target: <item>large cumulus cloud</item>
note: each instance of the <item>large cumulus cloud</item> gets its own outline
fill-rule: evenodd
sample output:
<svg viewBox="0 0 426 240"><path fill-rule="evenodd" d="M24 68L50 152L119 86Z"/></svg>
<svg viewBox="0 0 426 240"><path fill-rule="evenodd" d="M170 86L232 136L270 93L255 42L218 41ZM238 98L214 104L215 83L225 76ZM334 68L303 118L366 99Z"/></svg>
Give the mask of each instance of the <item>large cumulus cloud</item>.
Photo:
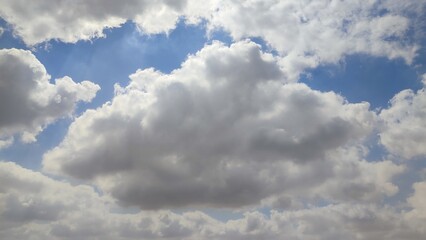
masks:
<svg viewBox="0 0 426 240"><path fill-rule="evenodd" d="M112 101L95 110L88 110L71 125L65 138L61 144L44 155L43 165L45 171L90 180L119 200L123 205L136 205L146 209L188 206L240 207L273 198L277 201L298 196L320 197L333 201L343 200L367 201L394 194L398 189L389 180L404 169L389 162L369 163L363 160L366 151L360 144L370 133L376 122L376 115L368 109L368 103L351 104L335 93L315 91L303 84L282 84L283 74L273 55L262 53L257 45L248 41L242 41L228 47L216 42L192 56L178 69L169 74L163 74L152 69L139 70L131 76L131 81L127 87L116 86L116 94Z"/></svg>
<svg viewBox="0 0 426 240"><path fill-rule="evenodd" d="M421 240L426 232L424 225L425 205L423 200L426 193L425 182L414 183L414 194L407 199L407 211L402 211L386 206L371 204L332 204L328 206L286 211L271 210L268 214L257 211L247 211L232 220L219 221L199 211L187 211L179 214L168 211L146 211L130 213L115 205L109 197L100 195L92 187L85 185L73 185L50 178L38 172L23 168L11 162L0 162L0 179L2 183L0 187L0 239L50 239L54 240L69 239L178 239L198 240L209 239L225 240L246 239L292 239L296 240L317 239L361 239L376 240L384 238L394 240L404 239Z"/></svg>
<svg viewBox="0 0 426 240"><path fill-rule="evenodd" d="M15 134L21 134L21 139L25 142L30 142L34 141L37 134L48 124L59 118L71 115L78 101L90 101L99 89L99 86L88 81L77 83L67 76L55 80L55 83L49 83L50 77L43 66L30 51L15 49L1 49L0 55L0 147L10 145Z"/></svg>

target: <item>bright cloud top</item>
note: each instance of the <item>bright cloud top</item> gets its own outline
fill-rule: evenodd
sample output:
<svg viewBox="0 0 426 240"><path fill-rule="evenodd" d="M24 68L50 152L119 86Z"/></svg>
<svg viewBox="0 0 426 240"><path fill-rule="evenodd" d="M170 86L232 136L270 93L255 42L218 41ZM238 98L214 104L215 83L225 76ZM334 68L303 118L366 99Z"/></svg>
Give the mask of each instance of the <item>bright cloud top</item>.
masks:
<svg viewBox="0 0 426 240"><path fill-rule="evenodd" d="M0 148L3 142L5 147L11 143L11 138L16 134L20 134L22 142L33 142L38 133L40 133L44 127L59 118L65 117L72 114L78 101L83 101L87 102L93 99L100 87L92 82L84 81L80 83L76 83L70 78L66 76L60 79L56 79L54 84L49 82L50 77L47 73L45 68L30 51L15 49L0 49L0 113Z"/></svg>

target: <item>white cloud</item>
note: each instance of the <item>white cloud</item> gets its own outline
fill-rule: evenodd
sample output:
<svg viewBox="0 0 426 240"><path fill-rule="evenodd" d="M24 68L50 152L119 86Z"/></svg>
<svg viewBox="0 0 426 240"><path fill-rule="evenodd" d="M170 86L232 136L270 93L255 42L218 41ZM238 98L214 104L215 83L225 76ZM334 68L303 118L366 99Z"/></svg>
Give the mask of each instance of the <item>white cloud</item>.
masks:
<svg viewBox="0 0 426 240"><path fill-rule="evenodd" d="M426 116L426 91L424 87L416 92L409 89L401 91L390 100L390 107L381 111L380 116L384 123L384 128L380 134L380 141L387 149L391 153L404 158L409 159L416 157L422 157L426 156L426 128L426 122L424 121Z"/></svg>
<svg viewBox="0 0 426 240"><path fill-rule="evenodd" d="M218 42L206 47L183 63L181 68L167 75L151 69L140 70L130 76L131 82L126 88L116 86L116 95L110 102L95 110L88 110L72 123L64 140L60 145L45 154L43 162L44 170L51 173L67 175L92 181L126 205L136 205L146 209L189 206L240 207L274 199L301 197L323 198L333 201L372 201L397 192L397 188L389 180L404 169L389 162L371 163L363 161L365 150L359 146L375 125L376 117L367 103L351 104L335 93L314 91L305 85L297 83L282 84L283 75L274 56L260 52L259 46L245 40L227 47Z"/></svg>
<svg viewBox="0 0 426 240"><path fill-rule="evenodd" d="M49 82L50 77L43 66L30 51L14 49L0 49L0 113L0 140L3 147L11 144L12 138L15 134L21 134L21 141L28 142L35 141L36 135L47 125L59 118L69 116L73 111L78 101L90 101L99 89L99 86L87 81L79 83L75 83L71 78L67 77L56 79L54 84Z"/></svg>
<svg viewBox="0 0 426 240"><path fill-rule="evenodd" d="M392 240L406 239L419 240L423 238L425 232L424 221L424 203L425 183L415 183L415 194L407 200L410 208L406 212L385 206L365 204L340 204L289 211L271 211L269 216L257 211L244 212L242 217L222 222L214 219L199 211L188 211L178 214L168 211L144 211L136 213L124 213L125 209L116 206L108 196L100 196L92 187L84 185L75 185L52 179L40 173L25 169L11 162L0 162L0 239L50 239L54 240L67 239L119 239L186 239L191 240L216 239L220 240L251 239L292 239L296 240L325 239L365 239L372 240L385 238Z"/></svg>
<svg viewBox="0 0 426 240"><path fill-rule="evenodd" d="M236 40L251 36L260 37L274 49L276 49L283 58L281 62L289 80L297 80L299 76L306 68L314 68L321 64L336 63L348 55L358 53L387 57L391 59L402 57L407 63L411 63L418 47L405 41L405 35L410 26L410 19L403 14L404 10L413 12L413 6L422 9L423 1L410 1L410 4L401 4L397 6L389 1L312 1L308 0L300 1L276 1L246 0L244 1L225 1L212 15L209 19L211 27L225 28ZM417 16L423 16L420 12ZM379 12L386 12L380 15Z"/></svg>
<svg viewBox="0 0 426 240"><path fill-rule="evenodd" d="M104 1L67 0L63 0L52 2L48 0L29 1L19 0L15 1L1 0L0 16L14 26L14 33L22 37L26 44L32 45L52 39L57 39L64 42L75 42L79 40L87 40L98 37L102 37L104 29L109 28L118 27L127 20L134 20L142 30L147 33L152 33L167 32L174 28L179 16L186 4L185 0L172 1L158 0L154 1L148 0L131 0L124 3L113 0Z"/></svg>

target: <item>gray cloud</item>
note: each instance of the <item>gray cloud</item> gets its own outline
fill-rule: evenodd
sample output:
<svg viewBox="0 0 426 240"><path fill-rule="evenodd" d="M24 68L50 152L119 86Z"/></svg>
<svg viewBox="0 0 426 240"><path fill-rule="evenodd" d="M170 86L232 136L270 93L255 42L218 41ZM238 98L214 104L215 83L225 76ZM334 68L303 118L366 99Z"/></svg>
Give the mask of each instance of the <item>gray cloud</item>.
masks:
<svg viewBox="0 0 426 240"><path fill-rule="evenodd" d="M99 86L88 81L84 81L80 83L75 83L71 78L67 77L56 79L54 84L49 82L50 78L44 67L35 57L30 51L14 49L2 49L0 52L0 113L0 141L0 147L10 145L15 134L21 134L21 139L25 142L30 142L35 141L35 137L48 124L59 118L69 116L73 111L78 101L90 101L99 89Z"/></svg>
<svg viewBox="0 0 426 240"><path fill-rule="evenodd" d="M181 67L167 76L152 69L140 70L131 76L131 82L126 88L116 86L116 95L111 102L95 110L89 110L72 123L66 136L61 144L44 155L43 166L45 171L56 174L62 174L91 181L116 198L124 205L135 205L145 209L193 206L238 207L254 204L281 195L319 197L337 201L346 195L338 192L350 188L356 192L345 199L366 201L394 194L398 189L389 182L393 176L401 172L402 168L391 163L369 163L362 161L364 154L355 149L371 131L375 124L376 115L369 111L367 103L351 104L335 93L315 91L303 84L282 84L283 74L273 56L261 52L258 46L251 42L243 41L228 47L216 42L190 57ZM389 173L379 176L364 174L364 168L387 169ZM328 179L339 177L339 186L332 186ZM352 179L345 179L344 174L351 168Z"/></svg>

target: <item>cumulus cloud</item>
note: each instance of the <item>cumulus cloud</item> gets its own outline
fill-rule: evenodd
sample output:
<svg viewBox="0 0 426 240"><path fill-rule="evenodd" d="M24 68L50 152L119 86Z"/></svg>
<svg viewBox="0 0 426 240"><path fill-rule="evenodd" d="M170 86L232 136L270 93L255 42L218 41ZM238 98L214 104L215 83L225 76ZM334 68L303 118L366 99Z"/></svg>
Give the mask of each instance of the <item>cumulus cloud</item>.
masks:
<svg viewBox="0 0 426 240"><path fill-rule="evenodd" d="M71 115L78 101L90 101L99 89L99 86L88 81L77 83L67 76L55 80L55 84L49 83L50 77L43 66L30 51L15 49L0 49L0 113L0 148L10 145L15 134L21 134L21 141L28 142L35 141L36 135L47 125L57 119L63 117Z"/></svg>
<svg viewBox="0 0 426 240"><path fill-rule="evenodd" d="M384 128L380 134L380 141L390 153L408 159L416 157L422 157L426 156L426 128L426 122L424 121L426 116L426 91L424 87L416 92L409 89L401 91L391 99L389 108L382 110L379 117L384 121ZM426 75L424 75L422 79L426 79Z"/></svg>
<svg viewBox="0 0 426 240"><path fill-rule="evenodd" d="M282 80L284 76L276 60L272 55L261 52L258 45L248 41L242 41L227 47L218 42L209 45L183 63L181 68L169 74L163 74L152 69L140 70L130 76L131 81L127 87L116 86L116 94L112 101L95 110L88 110L72 123L66 136L61 144L44 155L43 167L46 172L66 175L91 181L126 205L135 205L147 209L190 206L238 207L259 203L268 199L310 195L335 201L343 200L367 201L394 194L398 190L389 180L404 169L389 162L371 163L364 161L365 151L360 145L375 125L377 115L370 111L367 103L348 103L336 93L315 91L301 83L283 84Z"/></svg>
<svg viewBox="0 0 426 240"><path fill-rule="evenodd" d="M101 196L92 187L85 185L75 185L52 179L40 173L25 169L11 162L0 162L0 179L2 183L0 187L0 238L5 239L50 239L54 240L67 239L186 239L216 239L220 240L251 239L292 239L296 240L315 239L366 239L370 240L381 239L406 239L419 240L423 238L425 232L424 221L424 205L425 183L421 182L414 185L415 193L407 201L410 207L407 212L401 211L385 206L365 204L339 204L288 211L271 211L267 214L256 211L243 212L241 217L225 221L219 221L199 211L187 211L179 214L168 211L145 211L134 213L125 213L123 209L115 205L108 196Z"/></svg>

